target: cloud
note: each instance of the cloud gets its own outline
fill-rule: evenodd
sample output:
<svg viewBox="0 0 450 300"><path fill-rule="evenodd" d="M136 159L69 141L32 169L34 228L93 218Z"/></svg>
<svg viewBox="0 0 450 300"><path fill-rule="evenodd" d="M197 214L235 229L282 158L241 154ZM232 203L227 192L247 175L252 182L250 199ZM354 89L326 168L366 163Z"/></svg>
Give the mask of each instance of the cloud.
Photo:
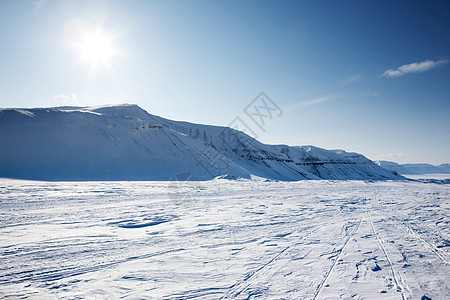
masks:
<svg viewBox="0 0 450 300"><path fill-rule="evenodd" d="M70 93L68 94L63 94L55 95L54 98L61 101L66 104L75 105L79 104L79 100L77 95L74 93Z"/></svg>
<svg viewBox="0 0 450 300"><path fill-rule="evenodd" d="M363 92L363 93L359 95L362 97L373 97L380 96L381 94L381 93L374 91L365 91L367 92Z"/></svg>
<svg viewBox="0 0 450 300"><path fill-rule="evenodd" d="M299 104L302 106L308 106L312 105L329 101L338 98L337 96L324 96L326 97L322 97L314 99L308 101L300 102Z"/></svg>
<svg viewBox="0 0 450 300"><path fill-rule="evenodd" d="M348 85L358 81L361 80L362 76L361 74L357 74L357 75L352 76L345 79L340 83L343 85Z"/></svg>
<svg viewBox="0 0 450 300"><path fill-rule="evenodd" d="M441 65L448 63L448 60L439 60L437 61L427 60L422 62L416 63L406 64L401 66L397 69L390 69L384 72L381 76L393 78L402 76L409 73L415 73L424 72L435 68Z"/></svg>
<svg viewBox="0 0 450 300"><path fill-rule="evenodd" d="M339 98L341 96L333 95L329 95L331 96L326 96L306 101L299 102L287 107L287 108L282 109L286 112L287 111L291 111L299 108L313 105L329 101Z"/></svg>
<svg viewBox="0 0 450 300"><path fill-rule="evenodd" d="M34 5L33 14L35 14L36 15L42 7L46 4L47 0L38 0L32 4Z"/></svg>
<svg viewBox="0 0 450 300"><path fill-rule="evenodd" d="M390 160L398 158L402 158L404 155L404 153L385 153L387 154L383 154L377 155L377 159L382 160Z"/></svg>

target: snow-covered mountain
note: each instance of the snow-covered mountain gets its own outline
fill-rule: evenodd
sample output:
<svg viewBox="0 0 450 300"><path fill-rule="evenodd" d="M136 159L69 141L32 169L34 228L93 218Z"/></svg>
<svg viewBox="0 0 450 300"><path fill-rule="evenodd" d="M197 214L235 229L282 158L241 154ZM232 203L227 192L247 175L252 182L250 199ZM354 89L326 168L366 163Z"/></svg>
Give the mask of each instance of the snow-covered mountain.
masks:
<svg viewBox="0 0 450 300"><path fill-rule="evenodd" d="M0 151L0 177L46 180L171 180L175 179L206 180L226 173L249 179L254 176L279 180L324 179L361 179L366 180L405 179L396 173L382 168L362 155L341 150L327 150L311 146L293 147L285 145L266 145L239 131L225 127L194 124L169 120L149 114L137 105L121 105L94 107L67 107L24 109L0 109L0 137L2 144Z"/></svg>
<svg viewBox="0 0 450 300"><path fill-rule="evenodd" d="M421 163L411 164L413 163L403 164L399 164L394 162L388 161L377 161L376 163L380 166L386 169L391 171L395 171L400 174L409 175L435 174L450 174L450 164L446 163L447 164L436 165Z"/></svg>

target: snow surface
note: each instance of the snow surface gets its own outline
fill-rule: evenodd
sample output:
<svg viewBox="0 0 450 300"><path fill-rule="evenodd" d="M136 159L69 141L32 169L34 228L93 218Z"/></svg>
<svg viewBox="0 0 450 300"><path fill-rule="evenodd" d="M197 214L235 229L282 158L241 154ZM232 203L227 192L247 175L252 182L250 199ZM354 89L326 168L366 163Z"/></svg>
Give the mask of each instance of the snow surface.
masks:
<svg viewBox="0 0 450 300"><path fill-rule="evenodd" d="M346 180L350 179L367 180L401 180L405 178L391 171L383 169L362 155L341 150L327 150L312 146L292 147L285 145L266 145L239 131L225 127L194 124L169 120L152 115L134 104L94 107L69 107L22 109L0 109L0 139L2 143L0 150L0 177L41 180L174 180L181 178L189 178L193 180L209 180L221 175L230 175L245 178L261 177L276 180L331 179Z"/></svg>
<svg viewBox="0 0 450 300"><path fill-rule="evenodd" d="M0 298L61 299L240 299L339 299L448 299L450 292L450 185L401 181L305 181L291 182L257 181L228 177L232 180L148 182L47 182L12 180L0 180Z"/></svg>

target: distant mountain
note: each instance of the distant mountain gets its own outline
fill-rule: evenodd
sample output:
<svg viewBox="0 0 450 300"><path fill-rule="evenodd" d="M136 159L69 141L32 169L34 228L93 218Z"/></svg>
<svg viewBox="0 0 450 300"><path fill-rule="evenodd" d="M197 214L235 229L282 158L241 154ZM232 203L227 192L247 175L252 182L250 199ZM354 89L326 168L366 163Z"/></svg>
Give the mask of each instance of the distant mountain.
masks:
<svg viewBox="0 0 450 300"><path fill-rule="evenodd" d="M391 171L395 171L400 174L407 175L411 175L434 174L450 174L450 164L446 163L447 164L435 165L428 164L422 163L414 164L408 163L410 164L399 164L394 162L388 161L377 161L376 163L383 168Z"/></svg>
<svg viewBox="0 0 450 300"><path fill-rule="evenodd" d="M206 180L225 174L243 178L260 177L278 180L331 179L343 180L352 179L371 180L406 179L396 173L382 168L362 155L341 150L327 150L311 146L293 147L285 145L266 145L240 131L226 127L202 125L173 121L152 115L135 105L123 105L92 107L67 107L24 109L0 109L0 138L2 142L0 149L0 177L46 180Z"/></svg>

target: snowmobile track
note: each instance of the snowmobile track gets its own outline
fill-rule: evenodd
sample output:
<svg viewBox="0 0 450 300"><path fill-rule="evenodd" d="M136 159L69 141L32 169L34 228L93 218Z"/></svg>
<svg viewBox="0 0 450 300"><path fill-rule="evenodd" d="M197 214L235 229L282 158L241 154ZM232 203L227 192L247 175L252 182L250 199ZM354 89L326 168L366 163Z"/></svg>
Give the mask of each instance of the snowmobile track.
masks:
<svg viewBox="0 0 450 300"><path fill-rule="evenodd" d="M374 226L372 218L371 213L370 211L367 211L368 219L369 219L372 231L376 238L378 244L383 253L387 260L392 273L393 278L396 285L397 289L401 294L403 300L407 300L404 294L404 288L401 284L400 286L399 277L403 283L404 282L399 272L397 277L397 275L391 260L380 238L379 239L379 235Z"/></svg>
<svg viewBox="0 0 450 300"><path fill-rule="evenodd" d="M337 250L338 254L333 263L331 266L330 270L326 273L324 277L317 287L314 295L313 300L318 299L318 297L331 273L332 273L337 263L338 262L343 251L353 236L358 230L362 222L363 218L361 218L358 222L354 229L349 232L346 233L347 237L343 245L340 249Z"/></svg>
<svg viewBox="0 0 450 300"><path fill-rule="evenodd" d="M234 299L240 295L251 286L250 279L256 278L258 274L262 273L264 270L268 269L277 261L288 254L290 249L304 241L312 234L320 229L323 225L328 223L333 220L339 215L343 213L343 208L341 207L338 212L331 217L329 221L321 223L316 225L314 229L310 230L309 232L294 243L288 246L283 249L270 260L266 263L256 270L248 274L243 280L239 281L230 287L227 293L219 299Z"/></svg>

